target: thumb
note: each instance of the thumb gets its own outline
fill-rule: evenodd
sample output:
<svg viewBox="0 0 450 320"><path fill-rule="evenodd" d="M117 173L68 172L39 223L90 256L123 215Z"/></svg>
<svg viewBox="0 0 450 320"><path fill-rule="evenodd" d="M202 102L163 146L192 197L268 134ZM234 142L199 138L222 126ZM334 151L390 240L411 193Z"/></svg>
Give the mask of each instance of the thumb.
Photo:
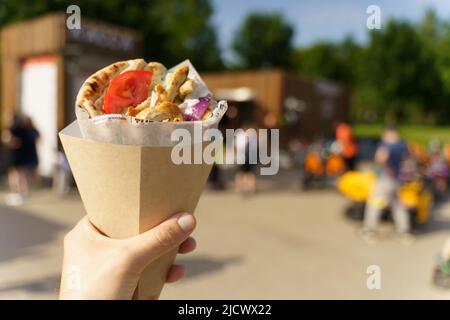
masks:
<svg viewBox="0 0 450 320"><path fill-rule="evenodd" d="M196 221L193 215L189 213L177 213L157 226L149 230L144 233L129 239L132 253L138 264L145 266L149 264L164 254L178 247L183 241L187 239L194 229L196 225Z"/></svg>

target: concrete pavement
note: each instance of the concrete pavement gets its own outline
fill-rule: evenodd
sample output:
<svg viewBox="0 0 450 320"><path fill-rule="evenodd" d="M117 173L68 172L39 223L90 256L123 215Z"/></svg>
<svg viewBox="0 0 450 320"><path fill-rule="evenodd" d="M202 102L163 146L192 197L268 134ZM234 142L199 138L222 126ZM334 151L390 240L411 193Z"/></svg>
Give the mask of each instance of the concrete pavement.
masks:
<svg viewBox="0 0 450 320"><path fill-rule="evenodd" d="M347 201L334 191L316 191L307 193L285 190L281 191L264 191L252 197L242 197L231 192L216 192L206 191L202 197L196 213L199 223L195 235L199 245L195 253L178 257L178 262L188 267L188 277L178 283L166 286L161 298L166 299L342 299L385 299L396 298L405 299L450 298L450 292L436 288L431 283L432 270L436 253L450 232L450 206L443 206L428 227L411 246L403 246L389 238L390 226L384 226L385 238L375 245L368 245L359 240L355 233L357 225L345 219L342 213ZM58 197L46 189L34 193L28 203L19 208L10 208L3 205L4 193L0 193L0 299L52 299L57 297L62 251L62 238L83 214L82 203L76 193L63 198ZM382 278L382 290L368 290L366 286L366 268L374 264L380 266Z"/></svg>

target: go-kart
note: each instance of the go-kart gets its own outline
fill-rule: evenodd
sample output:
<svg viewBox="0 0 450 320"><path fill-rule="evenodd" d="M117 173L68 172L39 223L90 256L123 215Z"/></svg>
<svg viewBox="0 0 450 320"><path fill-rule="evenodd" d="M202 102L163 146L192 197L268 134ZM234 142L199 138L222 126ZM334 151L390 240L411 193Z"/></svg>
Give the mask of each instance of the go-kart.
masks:
<svg viewBox="0 0 450 320"><path fill-rule="evenodd" d="M372 172L364 172L350 171L338 178L337 185L339 191L348 198L352 200L352 204L345 210L345 215L352 220L363 220L366 205L376 181L376 175ZM411 181L400 186L397 192L397 196L401 204L407 208L410 214L411 226L414 228L424 224L429 221L431 208L433 203L433 198L432 194L422 181ZM390 203L381 204L383 208L381 219L384 220L392 219Z"/></svg>
<svg viewBox="0 0 450 320"><path fill-rule="evenodd" d="M326 185L329 180L336 178L342 174L345 170L345 163L343 159L338 155L331 153L328 154L325 158L319 154L319 152L312 151L307 154L305 158L303 166L302 185L302 190L307 190L314 186L318 186L322 187Z"/></svg>

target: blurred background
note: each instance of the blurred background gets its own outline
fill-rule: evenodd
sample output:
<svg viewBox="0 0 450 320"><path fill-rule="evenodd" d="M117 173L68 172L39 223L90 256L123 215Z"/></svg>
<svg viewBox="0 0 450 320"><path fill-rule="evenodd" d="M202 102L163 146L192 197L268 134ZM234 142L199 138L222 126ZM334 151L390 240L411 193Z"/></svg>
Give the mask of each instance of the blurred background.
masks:
<svg viewBox="0 0 450 320"><path fill-rule="evenodd" d="M252 0L247 1L187 0L31 1L3 0L0 4L0 118L2 137L0 148L0 299L52 299L57 297L61 264L63 236L85 213L57 135L60 130L75 120L74 103L80 86L90 74L115 61L139 57L160 62L169 67L189 58L217 99L227 99L229 107L220 128L280 128L280 172L274 176L260 176L257 165L215 165L196 212L200 223L196 235L200 247L195 253L178 261L188 266L188 276L184 281L166 287L161 298L284 299L324 298L329 299L450 298L450 245L444 245L450 233L450 207L448 200L450 149L450 2L431 0L326 1ZM373 192L386 174L391 180L393 190L375 206ZM382 286L374 289L368 285L368 267L379 266ZM75 11L67 9L76 4L81 12L80 28L70 28ZM397 209L406 214L408 227L402 229L396 216ZM375 226L367 217L370 205L377 210ZM370 21L379 13L380 28L369 29ZM391 153L382 161L381 151L388 149ZM369 5L377 5L380 12L368 11ZM394 167L396 174L385 173Z"/></svg>

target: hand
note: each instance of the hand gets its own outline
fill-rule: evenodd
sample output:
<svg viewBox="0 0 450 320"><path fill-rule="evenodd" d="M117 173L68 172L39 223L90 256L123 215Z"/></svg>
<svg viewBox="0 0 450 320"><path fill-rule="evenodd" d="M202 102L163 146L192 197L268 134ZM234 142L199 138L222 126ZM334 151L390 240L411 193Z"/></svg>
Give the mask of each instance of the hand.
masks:
<svg viewBox="0 0 450 320"><path fill-rule="evenodd" d="M196 246L195 240L189 236L195 228L196 222L194 217L188 213L177 213L156 227L144 233L128 239L112 239L101 234L89 220L85 217L67 234L64 240L64 255L61 282L60 299L131 299L136 288L141 274L146 266L164 254L178 247L178 253L188 253L194 250ZM166 282L175 282L185 275L184 266L174 265L169 269Z"/></svg>

